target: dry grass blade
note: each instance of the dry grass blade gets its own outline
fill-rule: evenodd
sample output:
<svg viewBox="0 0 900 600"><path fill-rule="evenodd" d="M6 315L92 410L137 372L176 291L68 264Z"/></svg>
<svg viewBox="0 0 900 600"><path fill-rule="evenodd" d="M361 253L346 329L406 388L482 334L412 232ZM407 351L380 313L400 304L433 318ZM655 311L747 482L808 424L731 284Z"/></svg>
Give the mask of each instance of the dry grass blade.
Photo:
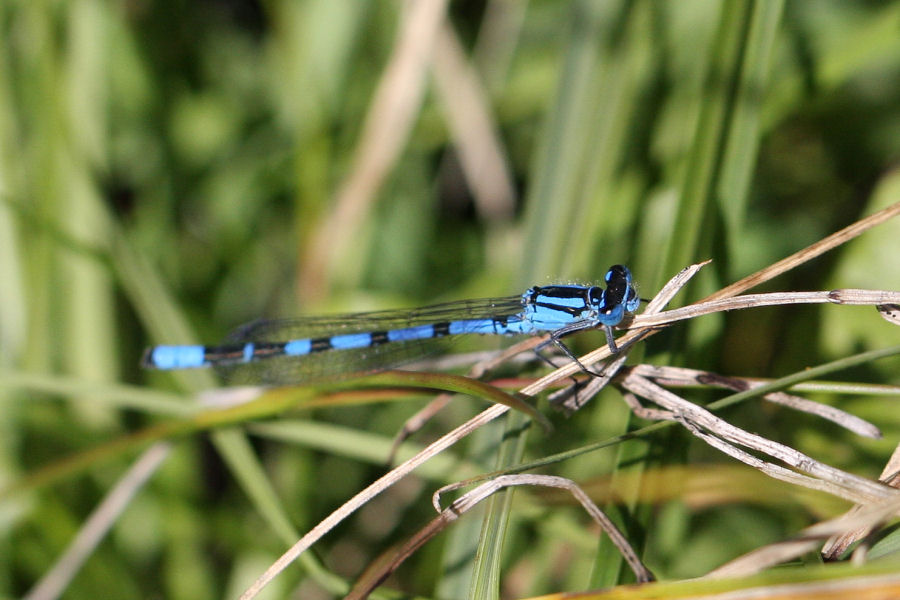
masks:
<svg viewBox="0 0 900 600"><path fill-rule="evenodd" d="M900 201L886 208L860 220L793 254L730 285L706 297L702 301L708 301L737 296L745 291L772 279L843 244L876 226L900 215Z"/></svg>
<svg viewBox="0 0 900 600"><path fill-rule="evenodd" d="M615 375L621 369L628 357L627 352L628 346L623 345L615 359L603 365L601 369L582 386L577 383L549 396L549 404L563 411L569 415L580 409L603 389L612 382Z"/></svg>
<svg viewBox="0 0 900 600"><path fill-rule="evenodd" d="M487 409L472 419L438 439L421 452L396 467L358 493L310 530L276 561L240 596L241 600L248 600L255 597L264 587L299 556L339 523L377 495L407 475L417 467L435 455L441 452L480 427L505 414L510 408L499 404Z"/></svg>
<svg viewBox="0 0 900 600"><path fill-rule="evenodd" d="M430 0L402 4L402 16L393 53L380 80L369 109L356 151L353 169L336 194L334 210L316 231L308 247L304 265L297 281L298 295L308 297L313 289L322 295L328 289L324 283L331 264L339 262L346 246L335 247L341 240L352 241L369 212L375 196L407 140L423 96L427 79L427 69L438 30L446 12L447 0Z"/></svg>
<svg viewBox="0 0 900 600"><path fill-rule="evenodd" d="M822 549L822 555L827 560L837 560L846 550L854 542L870 534L874 527L873 523L855 530L844 532L829 539ZM880 482L895 488L900 488L900 450L900 446L897 446L886 464L879 478ZM856 506L847 513L848 516L857 514L863 510L863 506Z"/></svg>
<svg viewBox="0 0 900 600"><path fill-rule="evenodd" d="M525 352L533 349L543 342L540 338L530 337L499 352L476 353L480 356L485 353L485 358L476 360L467 373L467 378L480 379L489 371L520 356ZM442 394L409 418L395 436L387 463L393 465L397 450L402 442L419 430L451 401L452 396L448 394ZM427 366L427 370L434 370L443 371L459 365L455 365L441 361L433 361ZM461 364L471 364L472 360L466 360Z"/></svg>
<svg viewBox="0 0 900 600"><path fill-rule="evenodd" d="M47 572L24 597L29 600L50 600L60 597L83 565L106 535L122 513L129 505L134 496L169 455L171 444L167 442L160 442L147 449L127 472L106 495L81 528L77 536L72 540L67 549L59 558L52 569Z"/></svg>
<svg viewBox="0 0 900 600"><path fill-rule="evenodd" d="M654 327L682 320L686 320L709 314L725 311L793 304L824 304L828 303L846 305L869 305L876 306L891 302L900 301L900 292L880 290L839 289L839 290L804 292L779 292L747 295L700 302L680 308L654 314L644 313L635 317L630 326L634 328L643 327Z"/></svg>
<svg viewBox="0 0 900 600"><path fill-rule="evenodd" d="M884 304L877 307L880 314L887 321L895 325L900 325L900 305L892 304Z"/></svg>
<svg viewBox="0 0 900 600"><path fill-rule="evenodd" d="M378 561L385 563L379 568L368 572L357 584L346 600L360 600L366 597L410 556L427 542L453 522L491 495L506 488L514 486L541 486L565 489L573 495L615 544L633 571L638 582L645 583L654 579L651 573L643 564L624 536L615 525L577 484L567 478L545 475L520 474L500 476L470 491L454 501L445 509L439 511L439 516L418 532L387 561ZM438 497L442 492L459 487L454 484L441 489L434 496L434 503L438 505Z"/></svg>
<svg viewBox="0 0 900 600"><path fill-rule="evenodd" d="M829 466L787 446L750 433L730 424L704 409L651 382L632 371L622 381L623 387L635 395L647 399L668 411L693 434L712 446L741 461L781 480L826 492L856 502L864 502L892 497L895 491L881 484ZM803 473L809 473L810 477L761 460L735 446L740 446L769 456Z"/></svg>
<svg viewBox="0 0 900 600"><path fill-rule="evenodd" d="M725 376L707 371L666 366L642 365L633 367L636 373L654 380L658 384L671 387L686 386L712 386L740 392L760 387L768 382L762 380ZM763 395L764 400L831 421L859 435L871 438L881 438L881 432L876 426L856 416L834 407L782 392L773 392Z"/></svg>
<svg viewBox="0 0 900 600"><path fill-rule="evenodd" d="M488 95L482 86L475 70L468 62L457 36L448 22L444 21L438 30L434 55L434 78L463 172L469 187L472 191L475 205L480 214L489 221L507 221L514 212L515 196L514 186L500 138L488 107Z"/></svg>
<svg viewBox="0 0 900 600"><path fill-rule="evenodd" d="M881 523L900 512L900 493L855 512L808 527L793 539L765 546L727 563L706 575L707 578L720 578L745 576L757 573L769 567L797 557L818 547L821 541L832 536L861 528L868 528Z"/></svg>

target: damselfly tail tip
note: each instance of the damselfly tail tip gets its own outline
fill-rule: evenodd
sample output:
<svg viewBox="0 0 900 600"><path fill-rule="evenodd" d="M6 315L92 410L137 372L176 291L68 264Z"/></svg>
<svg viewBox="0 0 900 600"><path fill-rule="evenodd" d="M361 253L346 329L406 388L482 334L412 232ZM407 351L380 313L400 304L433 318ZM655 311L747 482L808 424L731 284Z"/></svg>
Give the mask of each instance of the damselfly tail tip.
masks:
<svg viewBox="0 0 900 600"><path fill-rule="evenodd" d="M155 347L147 347L144 351L140 360L140 364L141 368L148 369L156 369L158 368L153 358L153 354Z"/></svg>

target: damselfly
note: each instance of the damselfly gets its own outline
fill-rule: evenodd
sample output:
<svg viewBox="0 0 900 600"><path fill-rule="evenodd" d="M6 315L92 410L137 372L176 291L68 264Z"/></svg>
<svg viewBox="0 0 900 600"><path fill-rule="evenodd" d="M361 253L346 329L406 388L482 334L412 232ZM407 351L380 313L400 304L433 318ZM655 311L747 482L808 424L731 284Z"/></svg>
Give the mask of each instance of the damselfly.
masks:
<svg viewBox="0 0 900 600"><path fill-rule="evenodd" d="M581 330L603 327L612 352L617 352L612 330L627 314L636 311L640 302L628 267L614 264L605 275L606 289L596 286L562 285L532 287L519 296L500 298L456 301L409 310L382 311L333 316L257 321L239 328L225 344L216 346L189 345L177 346L165 345L148 348L142 361L143 367L163 370L214 367L230 380L251 383L292 383L384 369L431 355L436 351L435 343L458 335L537 335L549 333L550 340L572 356L560 339Z"/></svg>

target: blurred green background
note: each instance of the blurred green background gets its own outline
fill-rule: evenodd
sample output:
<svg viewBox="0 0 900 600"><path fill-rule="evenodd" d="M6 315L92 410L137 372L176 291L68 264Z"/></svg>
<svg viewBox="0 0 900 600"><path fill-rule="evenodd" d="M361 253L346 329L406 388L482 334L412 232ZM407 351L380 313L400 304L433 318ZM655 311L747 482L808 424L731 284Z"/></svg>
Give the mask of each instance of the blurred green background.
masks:
<svg viewBox="0 0 900 600"><path fill-rule="evenodd" d="M533 283L598 281L611 263L630 264L644 298L691 261L715 259L677 301L699 298L900 199L900 4L872 2L609 1L359 2L355 0L41 1L7 0L0 4L0 476L4 489L45 466L172 417L215 381L208 373L157 374L138 369L141 352L150 343L216 343L233 327L256 318L401 307L452 299L516 294ZM233 598L296 538L383 471L390 438L426 399L293 413L276 422L285 430L231 430L181 439L64 591L67 598ZM776 482L740 479L749 471L674 430L556 465L551 471L589 484L636 462L653 471L684 463L686 482L722 462L721 499L704 503L687 492L658 495L638 486L617 517L660 579L695 577L747 550L784 537L847 506ZM702 319L654 337L643 350L645 360L744 376L777 377L835 358L896 343L899 334L869 307L775 307ZM326 537L304 564L275 581L267 597L334 598L379 554L410 536L433 516L428 497L437 486L498 467L495 430L388 493ZM0 595L20 597L50 570L99 502L138 455L127 449L109 452L76 475L3 495L0 546ZM532 499L514 503L499 562L503 597L577 590L629 580L580 511ZM900 429L892 397L817 395L881 426L886 440L862 440L826 422L752 402L726 412L726 419L861 475L877 477ZM891 222L765 286L767 290L900 287L896 245L900 224ZM462 549L479 538L479 516L426 546L389 583L403 592L445 598L472 596L476 557ZM530 460L620 434L632 425L619 395L610 389L549 436L532 433L522 453ZM455 426L483 404L461 399L413 439L419 444ZM886 360L845 375L849 381L896 385L897 360ZM579 351L603 340L587 334L574 343Z"/></svg>

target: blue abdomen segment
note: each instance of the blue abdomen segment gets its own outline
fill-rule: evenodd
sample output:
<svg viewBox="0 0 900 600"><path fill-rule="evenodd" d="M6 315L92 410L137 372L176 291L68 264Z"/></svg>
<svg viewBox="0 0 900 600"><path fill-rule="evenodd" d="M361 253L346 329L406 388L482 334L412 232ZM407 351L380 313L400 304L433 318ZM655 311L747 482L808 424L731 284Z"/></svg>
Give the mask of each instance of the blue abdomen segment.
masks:
<svg viewBox="0 0 900 600"><path fill-rule="evenodd" d="M175 369L194 368L206 366L205 355L205 347L197 345L186 345L184 346L157 346L150 349L145 355L143 362L145 367L160 369Z"/></svg>
<svg viewBox="0 0 900 600"><path fill-rule="evenodd" d="M386 331L386 335L389 342L401 342L431 338L435 336L435 328L433 324L425 325Z"/></svg>
<svg viewBox="0 0 900 600"><path fill-rule="evenodd" d="M302 356L310 353L312 346L310 339L305 339L301 340L295 340L288 342L284 345L284 354L292 356Z"/></svg>

